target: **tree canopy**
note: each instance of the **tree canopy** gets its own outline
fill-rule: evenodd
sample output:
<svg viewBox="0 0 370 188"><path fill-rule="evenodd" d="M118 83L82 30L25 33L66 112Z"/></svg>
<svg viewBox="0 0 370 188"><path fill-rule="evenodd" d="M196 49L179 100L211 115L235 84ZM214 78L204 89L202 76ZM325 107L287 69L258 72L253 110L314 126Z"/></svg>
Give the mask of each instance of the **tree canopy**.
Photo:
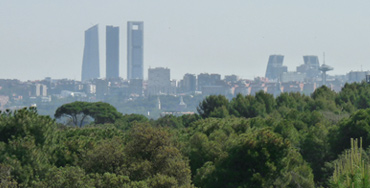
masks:
<svg viewBox="0 0 370 188"><path fill-rule="evenodd" d="M94 103L77 101L71 103L65 104L59 107L56 111L54 117L57 118L66 117L70 118L70 119L75 126L77 126L81 127L88 116L92 117L94 119L94 123L99 124L109 123L113 123L123 115L117 111L113 106L107 103L100 102L96 102Z"/></svg>
<svg viewBox="0 0 370 188"><path fill-rule="evenodd" d="M178 116L169 115L156 119L149 119L143 115L118 113L114 107L106 103L75 102L60 106L55 113L55 118L69 118L73 126L62 124L50 117L38 115L36 108L26 108L13 111L7 110L0 113L0 187L131 187L144 188L148 187L163 188L177 187L181 188L194 187L337 187L359 186L367 187L369 181L370 131L370 108L368 95L370 88L367 83L345 84L342 92L336 93L326 87L318 88L310 97L299 93L283 93L275 97L262 91L257 92L255 96L239 94L229 100L224 96L208 96L198 106L198 114ZM349 142L353 138L362 138L361 146L354 142ZM93 123L85 122L90 118Z"/></svg>

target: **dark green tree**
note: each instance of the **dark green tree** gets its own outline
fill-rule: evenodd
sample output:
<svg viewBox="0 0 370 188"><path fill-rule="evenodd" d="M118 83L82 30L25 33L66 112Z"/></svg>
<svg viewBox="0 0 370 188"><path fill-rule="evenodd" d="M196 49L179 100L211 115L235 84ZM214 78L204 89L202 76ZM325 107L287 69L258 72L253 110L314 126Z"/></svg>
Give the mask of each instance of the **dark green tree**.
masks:
<svg viewBox="0 0 370 188"><path fill-rule="evenodd" d="M353 114L348 118L343 119L339 124L337 131L334 131L330 134L332 151L336 154L340 154L343 150L350 148L350 144L349 140L352 138L358 138L362 137L363 139L363 147L366 148L370 145L370 109L365 109L367 110L360 110L356 112Z"/></svg>
<svg viewBox="0 0 370 188"><path fill-rule="evenodd" d="M236 97L231 100L229 107L231 114L237 117L243 117L248 118L260 116L264 116L266 113L266 109L265 105L261 99L261 102L256 99L256 97L250 95L244 96L240 94L239 93Z"/></svg>
<svg viewBox="0 0 370 188"><path fill-rule="evenodd" d="M146 180L154 187L178 187L191 187L191 182L190 169L186 159L182 156L180 151L173 142L169 134L165 129L158 127L158 129L147 124L136 124L130 131L127 143L124 150L127 158L127 171L129 176L132 181L141 181Z"/></svg>
<svg viewBox="0 0 370 188"><path fill-rule="evenodd" d="M285 141L278 135L265 129L259 130L252 130L237 137L227 146L227 155L221 156L218 160L207 162L202 168L198 169L194 180L197 186L204 187L277 187L314 187L313 176L310 168L303 160L299 153L293 149L289 142Z"/></svg>
<svg viewBox="0 0 370 188"><path fill-rule="evenodd" d="M198 113L199 113L202 118L213 117L217 117L222 118L227 116L228 115L228 111L227 110L229 102L227 98L225 96L221 95L209 95L211 96L207 96L202 102L200 102L198 107L197 108ZM226 109L226 113L225 111Z"/></svg>
<svg viewBox="0 0 370 188"><path fill-rule="evenodd" d="M85 119L89 116L93 118L94 119L94 123L99 124L109 123L113 123L118 119L122 117L122 114L117 111L113 106L107 103L99 102L93 103L77 101L76 102L65 104L59 107L56 111L54 116L57 118L65 117L70 118L74 125L77 126L82 127L83 124Z"/></svg>

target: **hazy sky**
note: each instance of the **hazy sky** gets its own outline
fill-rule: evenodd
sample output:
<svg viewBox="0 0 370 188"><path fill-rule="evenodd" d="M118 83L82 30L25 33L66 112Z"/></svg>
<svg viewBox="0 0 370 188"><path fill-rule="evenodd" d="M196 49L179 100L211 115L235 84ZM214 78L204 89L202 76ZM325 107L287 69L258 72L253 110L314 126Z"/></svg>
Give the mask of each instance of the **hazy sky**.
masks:
<svg viewBox="0 0 370 188"><path fill-rule="evenodd" d="M101 77L105 77L105 25L120 26L120 76L126 78L127 66L126 53L127 41L126 26L128 21L144 21L144 73L146 78L148 67L167 67L171 69L171 78L179 79L186 73L198 74L204 72L226 75L235 74L243 78L252 78L256 76L264 76L269 54L281 54L285 56L284 64L288 66L288 71L295 71L296 67L303 63L302 55L318 55L322 64L322 53L326 52L326 63L335 69L328 74L344 74L352 70L370 70L370 1L366 0L301 0L184 0L44 0L0 0L0 63L1 71L0 78L14 78L24 80L34 80L46 77L59 78L81 79L81 72L84 41L84 31L95 24L99 24L100 56Z"/></svg>

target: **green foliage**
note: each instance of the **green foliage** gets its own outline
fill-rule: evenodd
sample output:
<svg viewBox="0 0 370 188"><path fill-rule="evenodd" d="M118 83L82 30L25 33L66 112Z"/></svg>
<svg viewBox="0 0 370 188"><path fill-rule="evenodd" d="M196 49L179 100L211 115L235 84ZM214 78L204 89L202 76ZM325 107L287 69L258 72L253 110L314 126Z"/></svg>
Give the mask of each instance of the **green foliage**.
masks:
<svg viewBox="0 0 370 188"><path fill-rule="evenodd" d="M190 135L188 152L195 185L201 187L267 187L271 186L284 187L288 186L293 187L305 186L306 187L313 187L313 176L310 168L303 160L299 153L295 151L289 141L285 140L279 135L263 127L267 127L269 123L258 119L249 119L233 118L219 119L210 118L194 123L189 131Z"/></svg>
<svg viewBox="0 0 370 188"><path fill-rule="evenodd" d="M48 163L50 158L50 154L53 147L56 142L54 138L56 126L53 120L46 116L39 116L36 111L36 109L23 109L12 112L3 112L0 116L0 163L12 167L11 174L20 186L27 186L31 185L32 181L37 180L37 178L43 176L45 171L49 167Z"/></svg>
<svg viewBox="0 0 370 188"><path fill-rule="evenodd" d="M310 108L312 110L328 110L338 112L339 110L335 102L335 98L337 97L337 93L325 86L321 86L321 87L317 89L313 92L311 96L314 101L312 103L311 101Z"/></svg>
<svg viewBox="0 0 370 188"><path fill-rule="evenodd" d="M215 96L216 95L212 95L207 97L198 105L197 110L198 112L202 118L213 117L217 117L222 118L227 116L228 114L226 110L228 106L229 102L227 98L226 97L221 95Z"/></svg>
<svg viewBox="0 0 370 188"><path fill-rule="evenodd" d="M348 182L354 182L355 187L368 178L365 165L361 166L361 175L356 166L361 159L366 165L368 158L363 153L359 161L354 154L338 155L351 146L347 143L350 138L362 137L364 147L368 147L370 143L369 133L370 129L370 86L366 83L346 84L341 93L337 94L325 86L318 88L310 97L297 93L283 93L275 98L261 91L254 96L238 95L230 100L223 96L208 96L197 106L199 114L185 115L179 117L168 115L155 120L136 114L122 115L111 106L105 103L95 103L77 102L63 105L55 112L55 117L69 116L74 124L79 126L74 127L57 124L49 117L38 115L36 109L24 109L12 112L8 110L0 114L0 187L130 187L144 188L151 187L193 187L192 183L199 187L307 187L348 186ZM169 109L176 97L172 96L161 96L161 103ZM156 97L150 97L148 108L142 108L145 112L155 107ZM86 125L86 120L91 117L96 122ZM335 165L337 169L334 176L330 179ZM128 108L138 103L133 102ZM189 96L183 100L191 100ZM347 164L353 164L350 169Z"/></svg>
<svg viewBox="0 0 370 188"><path fill-rule="evenodd" d="M344 157L337 161L336 162L335 169L333 175L331 179L331 187L336 188L354 187L355 188L370 187L370 167L368 163L363 160L362 153L363 153L362 148L362 139L360 139L360 147L357 145L359 144L357 139L351 139L351 149L346 151Z"/></svg>
<svg viewBox="0 0 370 188"><path fill-rule="evenodd" d="M87 127L82 129L78 128L68 128L62 131L57 132L58 139L58 144L53 151L53 158L52 163L58 167L61 166L82 164L85 156L87 155L88 151L92 150L101 142L107 139L111 140L116 137L123 137L123 132L119 131L112 125L106 125L102 126Z"/></svg>
<svg viewBox="0 0 370 188"><path fill-rule="evenodd" d="M12 180L11 173L12 169L11 166L5 165L0 163L0 188L14 188L18 187L17 184L17 183L13 178Z"/></svg>
<svg viewBox="0 0 370 188"><path fill-rule="evenodd" d="M67 117L71 119L74 125L77 126L82 127L83 124L85 119L89 116L93 118L96 124L113 123L118 119L122 117L122 114L121 114L111 105L107 103L99 102L92 103L86 102L76 101L76 102L65 104L58 108L55 113L55 118Z"/></svg>
<svg viewBox="0 0 370 188"><path fill-rule="evenodd" d="M166 115L164 116L159 118L155 121L152 123L156 126L168 127L173 128L183 128L182 118L171 115Z"/></svg>
<svg viewBox="0 0 370 188"><path fill-rule="evenodd" d="M236 97L231 100L230 105L230 110L231 114L237 117L243 117L247 118L256 117L259 115L264 115L266 111L264 104L258 101L254 96L250 96L250 95L244 97L243 95L239 94Z"/></svg>
<svg viewBox="0 0 370 188"><path fill-rule="evenodd" d="M12 112L2 112L0 115L0 142L3 142L7 143L11 140L17 138L23 138L27 136L32 136L35 140L36 145L48 144L52 139L53 133L55 128L55 124L53 120L47 116L38 116L36 109L32 108L27 109L25 108L20 110Z"/></svg>
<svg viewBox="0 0 370 188"><path fill-rule="evenodd" d="M330 128L323 124L319 123L316 125L310 127L306 135L302 141L301 148L300 152L305 160L310 164L314 174L315 174L315 182L319 185L324 185L331 174L328 174L325 168L323 168L327 162L333 160L334 158L333 154L330 151L330 145L328 137Z"/></svg>
<svg viewBox="0 0 370 188"><path fill-rule="evenodd" d="M42 181L35 183L34 187L44 187L63 188L67 187L72 188L87 188L91 187L90 177L86 176L86 175L84 170L79 168L80 167L59 167L61 168L51 167L47 172L45 177Z"/></svg>
<svg viewBox="0 0 370 188"><path fill-rule="evenodd" d="M340 92L335 100L337 104L342 106L344 110L348 112L352 112L356 109L365 109L370 107L370 86L367 82L364 82L360 83L356 83L348 84L348 83L343 87L341 92Z"/></svg>
<svg viewBox="0 0 370 188"><path fill-rule="evenodd" d="M346 118L339 122L339 126L337 130L337 131L331 133L331 139L332 149L335 154L339 154L345 149L351 148L350 147L350 143L347 142L352 138L358 138L362 137L363 139L363 145L366 149L370 144L370 109L365 109L367 110L360 110L351 115L349 118Z"/></svg>
<svg viewBox="0 0 370 188"><path fill-rule="evenodd" d="M284 107L290 109L295 109L300 112L301 112L305 111L309 109L309 103L312 103L313 99L308 96L302 95L299 93L281 93L280 95L276 97L276 101L278 109L279 108Z"/></svg>
<svg viewBox="0 0 370 188"><path fill-rule="evenodd" d="M87 151L83 154L80 166L85 169L86 173L97 173L102 174L106 173L119 174L121 173L122 167L125 163L125 154L123 150L124 146L123 140L118 137L113 138L108 140L103 140L99 142L91 149Z"/></svg>
<svg viewBox="0 0 370 188"><path fill-rule="evenodd" d="M116 120L116 122L114 124L118 129L125 130L125 131L130 129L134 124L139 123L144 123L149 122L148 118L143 115L135 114L124 114L120 119Z"/></svg>
<svg viewBox="0 0 370 188"><path fill-rule="evenodd" d="M131 129L125 149L127 160L127 172L131 180L136 181L141 181L148 178L149 184L155 187L173 187L173 185L185 187L191 187L190 170L186 160L182 156L180 151L172 141L168 132L162 128L155 128L145 124L138 124Z"/></svg>

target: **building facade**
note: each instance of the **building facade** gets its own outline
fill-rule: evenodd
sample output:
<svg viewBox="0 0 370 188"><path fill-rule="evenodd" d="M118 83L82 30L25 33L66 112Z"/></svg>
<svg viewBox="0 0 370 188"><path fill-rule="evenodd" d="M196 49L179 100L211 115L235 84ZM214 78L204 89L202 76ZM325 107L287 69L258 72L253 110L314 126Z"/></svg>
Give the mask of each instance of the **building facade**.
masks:
<svg viewBox="0 0 370 188"><path fill-rule="evenodd" d="M196 81L197 83L196 75L192 74L185 74L181 83L181 88L182 92L187 93L192 93L196 91Z"/></svg>
<svg viewBox="0 0 370 188"><path fill-rule="evenodd" d="M98 29L98 25L96 25L92 27L85 31L85 39L84 48L83 59L81 77L81 81L86 81L91 79L98 78L100 77L99 58L99 48Z"/></svg>
<svg viewBox="0 0 370 188"><path fill-rule="evenodd" d="M148 95L169 94L170 93L171 87L170 73L170 69L166 68L158 67L160 68L149 68L148 73L148 87L147 89Z"/></svg>
<svg viewBox="0 0 370 188"><path fill-rule="evenodd" d="M115 78L119 78L119 27L110 26L106 26L106 78L108 79Z"/></svg>
<svg viewBox="0 0 370 188"><path fill-rule="evenodd" d="M280 78L280 76L283 72L287 72L287 67L285 66L283 66L284 56L282 55L270 55L269 58L267 67L265 77L269 79L270 80L276 80Z"/></svg>
<svg viewBox="0 0 370 188"><path fill-rule="evenodd" d="M143 22L128 22L127 25L127 79L131 80L132 79L144 79L143 74L144 70L143 61L143 50L144 44L143 29Z"/></svg>
<svg viewBox="0 0 370 188"><path fill-rule="evenodd" d="M312 79L316 78L320 76L320 69L319 71L320 66L318 56L310 55L306 55L308 56L303 56L304 62L305 63L297 67L297 72L304 73L306 76L306 78Z"/></svg>

